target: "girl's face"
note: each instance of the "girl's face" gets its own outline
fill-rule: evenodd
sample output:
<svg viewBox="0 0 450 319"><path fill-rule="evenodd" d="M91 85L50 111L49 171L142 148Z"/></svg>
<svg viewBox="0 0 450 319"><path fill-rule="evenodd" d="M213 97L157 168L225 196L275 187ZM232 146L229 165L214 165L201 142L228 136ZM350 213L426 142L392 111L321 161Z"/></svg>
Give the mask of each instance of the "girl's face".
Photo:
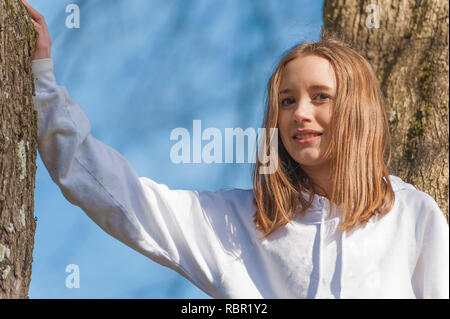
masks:
<svg viewBox="0 0 450 319"><path fill-rule="evenodd" d="M330 162L323 158L323 154L330 139L329 126L331 119L333 100L336 92L335 87L335 75L332 67L326 59L316 56L310 55L296 58L287 64L280 83L280 102L278 120L279 131L283 143L289 155L305 169L311 168L330 169Z"/></svg>

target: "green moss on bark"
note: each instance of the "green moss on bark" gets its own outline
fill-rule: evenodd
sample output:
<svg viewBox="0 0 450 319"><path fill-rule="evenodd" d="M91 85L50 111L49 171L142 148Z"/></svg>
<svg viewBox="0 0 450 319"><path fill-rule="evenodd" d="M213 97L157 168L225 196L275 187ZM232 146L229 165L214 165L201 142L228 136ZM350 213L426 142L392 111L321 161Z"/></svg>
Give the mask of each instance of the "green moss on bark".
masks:
<svg viewBox="0 0 450 319"><path fill-rule="evenodd" d="M426 119L433 114L433 109L431 101L433 92L433 80L434 78L432 66L432 57L430 52L426 52L424 56L420 61L417 70L418 75L417 81L418 95L421 101L413 119L410 123L410 126L407 133L405 152L407 159L412 160L414 156L414 152L417 142L423 135L426 128Z"/></svg>

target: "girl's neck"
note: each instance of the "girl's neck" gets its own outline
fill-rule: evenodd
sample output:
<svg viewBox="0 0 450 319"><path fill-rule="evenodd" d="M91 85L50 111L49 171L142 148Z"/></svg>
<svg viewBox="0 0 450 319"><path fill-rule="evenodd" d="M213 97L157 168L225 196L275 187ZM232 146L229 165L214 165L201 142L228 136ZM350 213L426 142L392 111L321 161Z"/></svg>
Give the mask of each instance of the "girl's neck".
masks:
<svg viewBox="0 0 450 319"><path fill-rule="evenodd" d="M331 195L332 187L332 181L330 169L327 169L327 167L301 167L309 177L313 184L312 186L315 193L326 198L330 199Z"/></svg>

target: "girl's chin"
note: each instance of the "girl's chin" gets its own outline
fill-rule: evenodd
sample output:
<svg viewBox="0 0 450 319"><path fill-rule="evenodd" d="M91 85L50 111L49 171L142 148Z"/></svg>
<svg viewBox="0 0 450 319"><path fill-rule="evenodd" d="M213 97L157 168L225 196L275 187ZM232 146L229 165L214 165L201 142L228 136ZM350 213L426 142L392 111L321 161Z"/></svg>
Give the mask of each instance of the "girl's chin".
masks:
<svg viewBox="0 0 450 319"><path fill-rule="evenodd" d="M293 157L295 161L301 164L308 165L317 165L322 160L321 157L316 154L307 154L311 152L306 152L302 151L304 152L295 152Z"/></svg>

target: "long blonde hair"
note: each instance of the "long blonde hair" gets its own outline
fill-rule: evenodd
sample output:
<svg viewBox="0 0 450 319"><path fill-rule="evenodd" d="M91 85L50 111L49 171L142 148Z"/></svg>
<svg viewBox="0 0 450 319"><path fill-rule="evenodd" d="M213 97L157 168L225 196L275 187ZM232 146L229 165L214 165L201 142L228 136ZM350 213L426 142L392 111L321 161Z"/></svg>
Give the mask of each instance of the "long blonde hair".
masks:
<svg viewBox="0 0 450 319"><path fill-rule="evenodd" d="M332 178L331 210L336 205L342 205L342 218L339 229L347 231L357 226L363 226L373 215L389 213L394 203L395 195L390 182L387 169L391 156L389 128L382 93L375 75L369 63L359 54L342 41L330 38L315 42L309 42L295 46L284 55L270 78L267 87L267 99L263 125L266 130L278 127L279 91L283 71L287 63L300 56L313 55L327 59L334 70L336 78L336 93L330 126L330 142L323 156L327 157L331 160ZM259 174L262 163L256 161L252 175L254 199L257 210L253 217L256 226L266 237L279 227L289 223L297 212L301 214L311 207L315 193L312 181L297 162L287 152L278 135L278 152L267 156L278 156L278 168L273 174ZM265 145L265 150L269 150L270 135L261 140ZM309 193L309 198L305 199L301 192Z"/></svg>

